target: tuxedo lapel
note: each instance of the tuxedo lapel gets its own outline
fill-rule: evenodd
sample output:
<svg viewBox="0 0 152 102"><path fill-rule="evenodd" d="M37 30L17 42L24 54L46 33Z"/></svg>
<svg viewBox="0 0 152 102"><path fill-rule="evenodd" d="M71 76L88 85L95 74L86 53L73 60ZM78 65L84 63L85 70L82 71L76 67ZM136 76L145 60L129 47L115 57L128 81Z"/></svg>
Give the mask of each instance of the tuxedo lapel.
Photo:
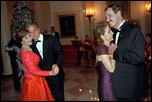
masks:
<svg viewBox="0 0 152 102"><path fill-rule="evenodd" d="M118 39L118 45L119 43L120 42L122 37L122 33L120 32Z"/></svg>
<svg viewBox="0 0 152 102"><path fill-rule="evenodd" d="M47 39L45 35L42 36L44 36L43 41L43 60L44 60L47 54L47 49L48 45L47 47L48 43L47 45Z"/></svg>
<svg viewBox="0 0 152 102"><path fill-rule="evenodd" d="M35 54L36 53L40 58L40 61L42 61L42 58L38 50L39 49L37 49L35 44L33 44L32 43L31 48Z"/></svg>
<svg viewBox="0 0 152 102"><path fill-rule="evenodd" d="M113 39L112 43L116 42L115 41L116 33L117 33L115 29L113 28L111 28L114 34L113 35Z"/></svg>
<svg viewBox="0 0 152 102"><path fill-rule="evenodd" d="M120 32L118 39L118 45L124 35L125 31L125 27L127 24L126 20L124 23L120 28L121 29Z"/></svg>

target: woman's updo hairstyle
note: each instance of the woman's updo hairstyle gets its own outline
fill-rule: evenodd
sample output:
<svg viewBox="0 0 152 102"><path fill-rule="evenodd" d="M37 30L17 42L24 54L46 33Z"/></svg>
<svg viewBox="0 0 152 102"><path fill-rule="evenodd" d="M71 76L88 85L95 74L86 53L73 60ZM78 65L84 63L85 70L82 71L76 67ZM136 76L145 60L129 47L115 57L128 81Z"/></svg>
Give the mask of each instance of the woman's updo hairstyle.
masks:
<svg viewBox="0 0 152 102"><path fill-rule="evenodd" d="M24 29L22 29L17 31L16 30L15 38L18 43L20 49L22 47L22 43L21 43L23 38L30 33L26 30Z"/></svg>
<svg viewBox="0 0 152 102"><path fill-rule="evenodd" d="M108 26L108 23L104 21L100 21L102 22L98 22L95 26L93 30L93 32L95 40L98 44L103 43L104 43L103 38L102 40L101 35L104 35Z"/></svg>

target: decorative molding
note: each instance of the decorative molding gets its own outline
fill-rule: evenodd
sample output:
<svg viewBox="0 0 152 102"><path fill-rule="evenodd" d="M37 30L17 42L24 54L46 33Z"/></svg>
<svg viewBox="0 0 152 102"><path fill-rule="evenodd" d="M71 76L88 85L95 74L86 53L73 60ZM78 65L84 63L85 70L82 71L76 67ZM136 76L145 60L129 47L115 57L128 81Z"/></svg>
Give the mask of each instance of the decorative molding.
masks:
<svg viewBox="0 0 152 102"><path fill-rule="evenodd" d="M80 12L78 9L77 11L73 11L63 12L57 12L53 14L54 16L54 20L55 24L54 24L57 30L58 32L59 30L59 34L61 34L60 24L59 19L59 17L64 16L74 16L75 18L75 36L67 36L61 37L61 39L64 38L62 39L67 38L75 38L73 37L78 36L78 21L80 21L80 15L79 17ZM61 36L62 35L60 35L60 36Z"/></svg>

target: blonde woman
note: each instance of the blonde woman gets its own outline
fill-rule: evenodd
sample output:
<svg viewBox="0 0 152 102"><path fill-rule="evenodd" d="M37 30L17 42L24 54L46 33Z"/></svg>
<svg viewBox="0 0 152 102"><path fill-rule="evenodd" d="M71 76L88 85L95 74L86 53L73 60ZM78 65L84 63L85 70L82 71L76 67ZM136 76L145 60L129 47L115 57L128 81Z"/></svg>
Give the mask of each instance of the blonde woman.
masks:
<svg viewBox="0 0 152 102"><path fill-rule="evenodd" d="M117 99L114 94L112 89L111 74L112 73L114 72L115 68L115 60L113 60L113 55L110 55L108 52L108 48L110 45L110 43L113 39L113 33L108 25L109 24L103 21L102 21L98 23L97 23L94 29L94 35L96 40L98 44L97 49L97 58L100 72L99 81L98 79L98 84L99 100L102 101L116 101Z"/></svg>

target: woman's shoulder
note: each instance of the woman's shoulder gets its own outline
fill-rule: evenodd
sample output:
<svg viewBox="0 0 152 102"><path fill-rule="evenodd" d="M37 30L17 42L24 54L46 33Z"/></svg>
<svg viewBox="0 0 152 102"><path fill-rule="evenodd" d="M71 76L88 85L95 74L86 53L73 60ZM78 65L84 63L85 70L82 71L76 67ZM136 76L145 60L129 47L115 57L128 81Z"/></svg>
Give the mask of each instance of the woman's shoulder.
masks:
<svg viewBox="0 0 152 102"><path fill-rule="evenodd" d="M103 44L101 44L97 46L97 54L101 55L102 54L108 54L108 47L105 45Z"/></svg>
<svg viewBox="0 0 152 102"><path fill-rule="evenodd" d="M97 49L108 49L108 47L104 44L99 44L97 47Z"/></svg>
<svg viewBox="0 0 152 102"><path fill-rule="evenodd" d="M19 55L22 56L26 56L24 57L28 56L32 56L33 54L33 52L28 50L24 50L20 49L19 51Z"/></svg>

